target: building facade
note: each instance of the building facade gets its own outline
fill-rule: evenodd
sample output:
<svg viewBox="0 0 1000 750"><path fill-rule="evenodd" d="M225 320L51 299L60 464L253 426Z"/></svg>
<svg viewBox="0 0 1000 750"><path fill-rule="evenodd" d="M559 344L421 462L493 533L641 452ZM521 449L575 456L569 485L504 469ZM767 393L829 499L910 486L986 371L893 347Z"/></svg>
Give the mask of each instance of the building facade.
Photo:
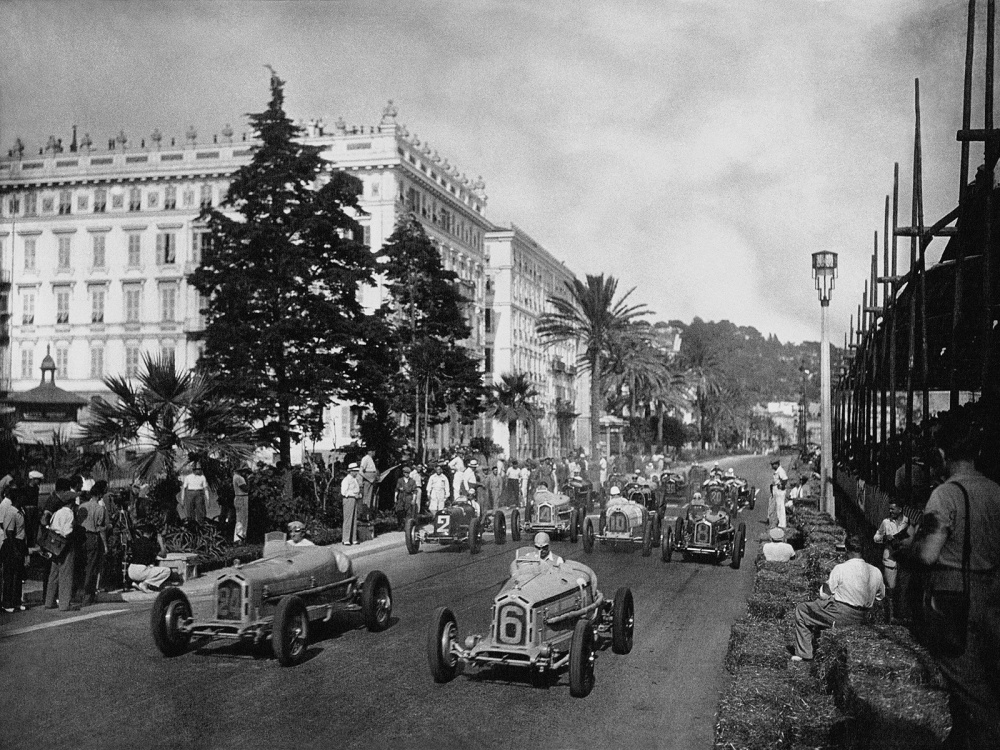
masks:
<svg viewBox="0 0 1000 750"><path fill-rule="evenodd" d="M565 294L565 284L575 278L569 269L519 227L512 225L486 234L489 262L485 359L487 372L494 383L507 373L525 373L540 396L537 402L543 413L535 424L519 428L518 446L511 446L508 425L497 421L493 423L494 442L502 446L508 455L519 458L566 455L581 447L589 452L590 438L589 397L589 373L585 366L578 366L578 347L575 342L543 343L535 330L538 319L553 308L548 301L551 296Z"/></svg>
<svg viewBox="0 0 1000 750"><path fill-rule="evenodd" d="M108 375L136 375L144 354L171 356L180 368L195 366L200 346L191 335L203 329L202 300L186 279L200 261L201 241L200 210L221 204L233 172L251 160L253 139L226 126L220 133L203 140L192 127L182 138L167 139L157 131L136 144L123 133L98 150L88 136L65 147L53 136L37 155L27 156L20 140L0 165L0 392L25 391L38 385L39 364L49 348L56 365L56 377L66 389L85 396L105 393L101 380ZM390 102L377 125L349 127L341 120L327 132L319 120L304 124L304 142L320 147L330 164L359 178L363 186L360 222L372 251L376 256L400 219L411 215L417 218L440 251L444 266L457 273L472 333L465 344L479 361L485 361L486 233L493 227L485 217L486 197L482 179L472 180L396 121L397 112ZM330 410L327 433L317 450L332 450L356 439L358 411L345 403ZM488 433L486 419L470 427L455 421L432 429L431 442L439 448ZM385 290L380 284L360 292L367 308L374 309L384 300Z"/></svg>

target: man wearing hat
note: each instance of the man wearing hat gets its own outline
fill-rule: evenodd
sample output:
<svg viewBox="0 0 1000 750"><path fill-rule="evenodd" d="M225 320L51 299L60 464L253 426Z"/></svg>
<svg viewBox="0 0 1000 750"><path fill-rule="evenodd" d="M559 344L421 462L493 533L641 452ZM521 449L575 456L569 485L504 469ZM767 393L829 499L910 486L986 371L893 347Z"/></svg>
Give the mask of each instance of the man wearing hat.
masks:
<svg viewBox="0 0 1000 750"><path fill-rule="evenodd" d="M770 497L768 508L768 526L786 528L786 491L788 476L780 463L780 459L776 457L771 460L771 466L773 471Z"/></svg>
<svg viewBox="0 0 1000 750"><path fill-rule="evenodd" d="M343 515L342 536L342 544L347 545L357 544L357 507L362 495L361 485L359 480L360 470L360 464L353 462L348 465L348 473L343 479L340 487L342 498Z"/></svg>
<svg viewBox="0 0 1000 750"><path fill-rule="evenodd" d="M465 470L455 477L458 484L458 497L464 497L471 503L478 513L481 513L481 509L480 504L477 499L478 491L481 481L478 475L478 461L475 459L470 459Z"/></svg>
<svg viewBox="0 0 1000 750"><path fill-rule="evenodd" d="M287 544L294 546L301 547L315 546L313 542L306 538L306 531L305 524L297 519L288 523L287 527L288 533Z"/></svg>
<svg viewBox="0 0 1000 750"><path fill-rule="evenodd" d="M137 527L138 535L133 539L131 547L131 561L128 567L127 573L130 580L138 585L139 589L146 593L152 593L164 584L169 579L171 572L169 568L158 565L158 559L166 557L167 551L162 535L156 532L155 524L144 522Z"/></svg>
<svg viewBox="0 0 1000 750"><path fill-rule="evenodd" d="M795 552L793 547L785 541L785 531L778 526L769 530L770 541L764 544L761 549L766 561L787 562L795 557Z"/></svg>

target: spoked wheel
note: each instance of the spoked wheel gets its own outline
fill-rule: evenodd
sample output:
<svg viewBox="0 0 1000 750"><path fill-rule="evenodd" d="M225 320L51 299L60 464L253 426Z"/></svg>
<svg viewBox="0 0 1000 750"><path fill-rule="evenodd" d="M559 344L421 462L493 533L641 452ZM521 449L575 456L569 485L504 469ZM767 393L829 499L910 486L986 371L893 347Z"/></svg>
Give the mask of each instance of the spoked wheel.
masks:
<svg viewBox="0 0 1000 750"><path fill-rule="evenodd" d="M161 591L154 602L151 614L151 627L154 643L163 655L170 657L180 655L187 650L191 638L190 634L181 629L182 624L192 618L192 609L186 596L179 588L168 588Z"/></svg>
<svg viewBox="0 0 1000 750"><path fill-rule="evenodd" d="M592 690L595 682L594 667L595 658L593 629L589 619L580 619L577 623L574 630L571 643L569 671L570 693L574 697L586 697Z"/></svg>
<svg viewBox="0 0 1000 750"><path fill-rule="evenodd" d="M366 627L369 631L376 632L382 631L389 627L392 610L392 598L391 587L387 578L381 571L373 570L367 575L362 588L362 611Z"/></svg>
<svg viewBox="0 0 1000 750"><path fill-rule="evenodd" d="M457 673L458 659L452 652L452 646L458 638L457 623L454 615L451 610L446 607L439 607L434 612L428 633L427 652L429 666L434 681L438 683L444 683L453 679Z"/></svg>
<svg viewBox="0 0 1000 750"><path fill-rule="evenodd" d="M416 521L412 518L406 520L404 527L404 539L406 548L409 554L415 554L419 551L420 543L419 532Z"/></svg>
<svg viewBox="0 0 1000 750"><path fill-rule="evenodd" d="M494 542L498 545L503 545L506 541L506 524L505 517L502 511L495 511L493 515L493 520Z"/></svg>
<svg viewBox="0 0 1000 750"><path fill-rule="evenodd" d="M274 615L272 637L272 648L277 659L282 666L295 666L305 658L308 640L308 617L305 603L297 596L287 596L280 601Z"/></svg>
<svg viewBox="0 0 1000 750"><path fill-rule="evenodd" d="M633 596L629 588L622 587L617 590L614 598L612 628L612 648L615 654L627 654L632 650L634 630L634 603Z"/></svg>
<svg viewBox="0 0 1000 750"><path fill-rule="evenodd" d="M583 548L586 553L590 553L594 550L595 537L595 533L592 520L587 520L584 527L583 536Z"/></svg>
<svg viewBox="0 0 1000 750"><path fill-rule="evenodd" d="M569 537L570 542L575 544L578 539L578 527L579 523L578 518L578 512L575 508L571 514L570 518Z"/></svg>

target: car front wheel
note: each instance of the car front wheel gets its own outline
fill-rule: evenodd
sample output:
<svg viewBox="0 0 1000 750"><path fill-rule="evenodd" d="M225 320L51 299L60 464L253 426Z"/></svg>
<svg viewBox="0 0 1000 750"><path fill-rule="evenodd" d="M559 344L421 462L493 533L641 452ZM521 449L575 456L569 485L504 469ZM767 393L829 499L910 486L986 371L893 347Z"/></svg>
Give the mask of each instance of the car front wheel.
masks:
<svg viewBox="0 0 1000 750"><path fill-rule="evenodd" d="M737 532L733 549L731 567L739 570L745 550L746 534L746 527L745 523L740 523Z"/></svg>
<svg viewBox="0 0 1000 750"><path fill-rule="evenodd" d="M382 572L375 570L369 573L363 584L361 605L363 617L368 630L374 632L382 631L389 627L392 610L392 598L391 587L387 577Z"/></svg>
<svg viewBox="0 0 1000 750"><path fill-rule="evenodd" d="M661 560L666 563L671 562L674 543L673 528L668 526L663 533L661 541Z"/></svg>
<svg viewBox="0 0 1000 750"><path fill-rule="evenodd" d="M406 520L404 527L404 541L408 554L416 554L419 550L420 544L419 531L417 527L417 522L412 518Z"/></svg>
<svg viewBox="0 0 1000 750"><path fill-rule="evenodd" d="M521 541L520 514L519 510L515 508L511 512L510 533L512 541L517 542Z"/></svg>
<svg viewBox="0 0 1000 750"><path fill-rule="evenodd" d="M642 552L642 556L646 557L650 556L652 548L653 524L651 519L647 518L643 525Z"/></svg>
<svg viewBox="0 0 1000 750"><path fill-rule="evenodd" d="M614 597L612 627L612 648L615 654L627 654L632 650L634 630L634 603L633 596L629 588L623 587L618 589Z"/></svg>
<svg viewBox="0 0 1000 750"><path fill-rule="evenodd" d="M590 621L586 619L580 619L575 626L571 642L569 671L570 693L573 697L586 697L592 690L595 682L594 667L594 640L593 631Z"/></svg>
<svg viewBox="0 0 1000 750"><path fill-rule="evenodd" d="M498 510L493 513L493 527L495 544L502 545L506 543L506 523L504 513Z"/></svg>
<svg viewBox="0 0 1000 750"><path fill-rule="evenodd" d="M154 602L151 614L151 627L154 643L163 655L170 657L180 655L186 651L190 642L191 635L181 629L181 625L192 617L192 610L186 595L179 588L168 588L161 591Z"/></svg>
<svg viewBox="0 0 1000 750"><path fill-rule="evenodd" d="M592 520L588 519L585 523L583 534L583 548L586 553L590 553L593 551L595 539L595 534Z"/></svg>
<svg viewBox="0 0 1000 750"><path fill-rule="evenodd" d="M452 646L458 638L457 623L454 615L448 607L439 607L434 612L428 633L427 653L430 670L434 681L438 683L444 683L453 679L457 673L458 663L458 657L452 653Z"/></svg>
<svg viewBox="0 0 1000 750"><path fill-rule="evenodd" d="M478 518L472 518L470 521L468 530L469 538L469 548L470 554L475 554L480 551L481 543L481 531Z"/></svg>
<svg viewBox="0 0 1000 750"><path fill-rule="evenodd" d="M280 601L274 615L272 635L272 648L277 659L282 666L293 666L302 662L306 655L308 639L308 617L305 603L297 596L287 596Z"/></svg>
<svg viewBox="0 0 1000 750"><path fill-rule="evenodd" d="M575 544L578 539L578 529L579 525L578 516L578 512L575 508L571 513L569 527L569 541Z"/></svg>

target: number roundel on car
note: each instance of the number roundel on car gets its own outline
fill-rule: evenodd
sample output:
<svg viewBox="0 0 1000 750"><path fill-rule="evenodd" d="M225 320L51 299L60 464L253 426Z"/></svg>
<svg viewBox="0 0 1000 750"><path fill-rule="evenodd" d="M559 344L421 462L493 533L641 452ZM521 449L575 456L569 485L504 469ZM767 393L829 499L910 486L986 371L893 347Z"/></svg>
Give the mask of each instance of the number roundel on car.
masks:
<svg viewBox="0 0 1000 750"><path fill-rule="evenodd" d="M507 645L520 645L524 643L527 627L526 614L523 608L516 604L508 603L500 607L497 616L497 641Z"/></svg>
<svg viewBox="0 0 1000 750"><path fill-rule="evenodd" d="M440 534L448 534L450 529L450 522L451 518L450 514L442 513L437 516L435 524L435 531Z"/></svg>
<svg viewBox="0 0 1000 750"><path fill-rule="evenodd" d="M617 512L609 515L607 521L607 531L614 533L623 533L629 531L629 525L627 517L624 513Z"/></svg>

